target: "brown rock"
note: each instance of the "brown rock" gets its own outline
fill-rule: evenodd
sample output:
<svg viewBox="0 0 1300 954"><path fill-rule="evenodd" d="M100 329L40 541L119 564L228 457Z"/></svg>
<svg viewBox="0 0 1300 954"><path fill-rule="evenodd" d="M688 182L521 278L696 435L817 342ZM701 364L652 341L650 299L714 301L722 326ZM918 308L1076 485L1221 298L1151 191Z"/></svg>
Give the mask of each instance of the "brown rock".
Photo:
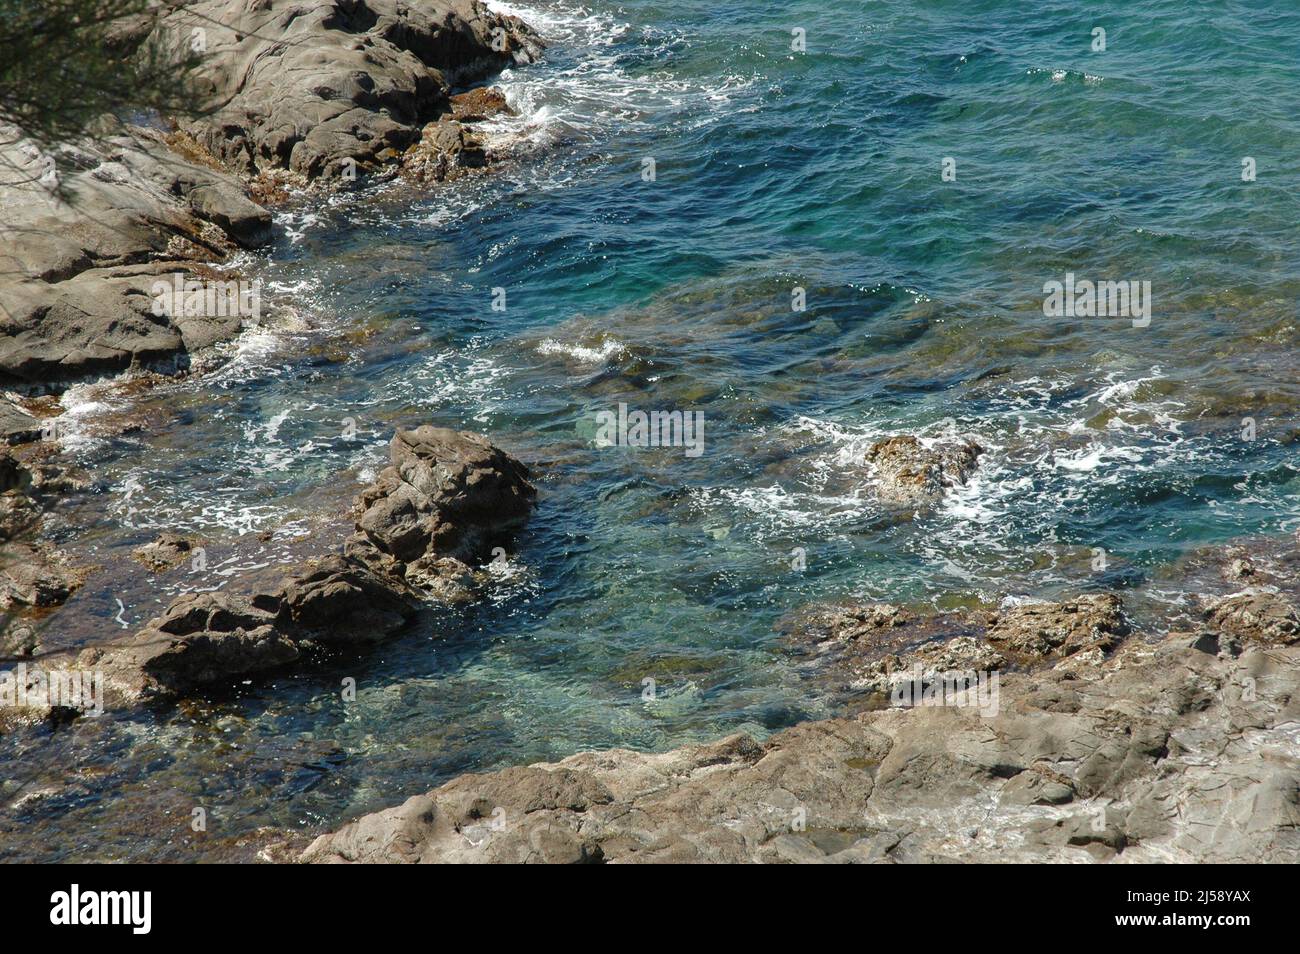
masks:
<svg viewBox="0 0 1300 954"><path fill-rule="evenodd" d="M866 453L866 462L872 465L877 495L886 502L910 507L937 503L947 489L963 484L974 470L983 448L972 441L927 446L914 436L902 435L877 441Z"/></svg>

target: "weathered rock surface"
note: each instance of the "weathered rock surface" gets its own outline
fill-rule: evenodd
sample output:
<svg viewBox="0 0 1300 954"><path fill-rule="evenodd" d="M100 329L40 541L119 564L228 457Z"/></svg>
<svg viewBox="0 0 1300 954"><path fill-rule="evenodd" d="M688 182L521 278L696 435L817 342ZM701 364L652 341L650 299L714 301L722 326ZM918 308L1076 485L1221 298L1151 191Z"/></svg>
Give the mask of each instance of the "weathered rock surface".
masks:
<svg viewBox="0 0 1300 954"><path fill-rule="evenodd" d="M270 214L249 199L242 185L227 174L173 155L157 132L122 128L99 143L64 147L51 157L60 189L52 190L40 180L47 158L10 127L1 138L14 141L0 148L0 159L20 181L0 193L0 234L4 239L4 268L0 270L0 385L31 390L58 388L75 379L164 361L183 362L186 355L239 331L239 314L155 314L154 282L192 274L199 263L219 260L238 247L252 247L270 239Z"/></svg>
<svg viewBox="0 0 1300 954"><path fill-rule="evenodd" d="M494 13L476 0L260 0L238 3L227 0L201 0L175 8L160 22L151 39L182 56L192 49L194 30L200 30L205 45L196 74L201 115L185 127L206 149L246 177L270 170L288 170L309 179L340 177L349 168L376 169L419 140L423 127L450 110L449 90L513 63L530 62L542 47L530 29L515 17Z"/></svg>
<svg viewBox="0 0 1300 954"><path fill-rule="evenodd" d="M947 489L964 484L973 471L984 448L970 440L948 443L924 443L914 436L900 435L878 441L869 448L865 456L866 462L872 466L877 495L883 500L894 505L912 507L933 505L941 499Z"/></svg>
<svg viewBox="0 0 1300 954"><path fill-rule="evenodd" d="M390 445L390 464L358 498L357 532L345 543L345 553L398 576L412 586L427 590L441 580L457 579L491 556L491 547L503 541L528 518L536 493L529 481L527 468L479 435L426 425L410 431L399 431Z"/></svg>
<svg viewBox="0 0 1300 954"><path fill-rule="evenodd" d="M1294 601L1285 594L1267 591L1251 591L1230 596L1203 600L1203 611L1207 630L1220 635L1220 640L1230 642L1235 646L1252 643L1267 646L1288 646L1300 641L1300 614Z"/></svg>
<svg viewBox="0 0 1300 954"><path fill-rule="evenodd" d="M919 613L888 603L808 607L792 615L780 624L792 649L805 660L803 667L814 678L847 695L889 693L899 682L912 679L918 665L928 683L936 673L997 670L1040 665L1043 661L1074 657L1074 663L1097 664L1131 632L1120 601L1113 594L1090 594L1059 602L1021 603L994 611Z"/></svg>
<svg viewBox="0 0 1300 954"><path fill-rule="evenodd" d="M466 776L318 838L301 857L306 862L790 862L1085 861L1294 863L1300 860L1300 765L1294 733L1300 721L1300 647L1249 647L1239 656L1199 651L1180 633L1154 646L1132 639L1096 668L1059 665L1045 672L1004 674L997 715L985 718L974 708L922 707L883 710L796 726L761 743L742 735L656 755L619 750L577 754L563 761Z"/></svg>
<svg viewBox="0 0 1300 954"><path fill-rule="evenodd" d="M397 433L391 444L391 464L359 497L357 531L346 543L344 553L313 560L272 591L243 596L221 592L183 595L135 635L83 651L78 667L102 670L111 689L128 699L176 696L270 670L331 650L367 647L393 635L416 614L422 599L468 596L468 591L449 593L473 572L470 563L486 555L485 547L502 542L526 520L535 496L524 466L479 435L427 426Z"/></svg>
<svg viewBox="0 0 1300 954"><path fill-rule="evenodd" d="M1130 627L1123 614L1121 601L1112 594L1092 594L1057 603L1021 603L999 612L985 635L990 642L1010 652L1032 657L1068 656L1087 651L1105 653L1115 648L1130 632Z"/></svg>
<svg viewBox="0 0 1300 954"><path fill-rule="evenodd" d="M23 543L12 543L0 549L0 609L7 609L14 606L49 607L62 604L80 583L80 575L63 563L58 552L49 547Z"/></svg>
<svg viewBox="0 0 1300 954"><path fill-rule="evenodd" d="M490 160L483 136L475 130L474 125L493 116L511 112L503 94L493 87L481 87L450 97L451 112L424 127L419 141L408 148L402 158L403 173L410 178L423 182L454 180L471 171L486 167Z"/></svg>

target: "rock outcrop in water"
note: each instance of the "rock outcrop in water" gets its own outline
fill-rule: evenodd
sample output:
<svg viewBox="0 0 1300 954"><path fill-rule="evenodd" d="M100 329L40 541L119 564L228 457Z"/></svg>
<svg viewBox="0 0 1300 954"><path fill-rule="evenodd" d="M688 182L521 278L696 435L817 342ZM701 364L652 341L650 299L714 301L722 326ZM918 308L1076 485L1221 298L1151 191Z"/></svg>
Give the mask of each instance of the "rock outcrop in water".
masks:
<svg viewBox="0 0 1300 954"><path fill-rule="evenodd" d="M1043 671L1003 674L995 716L968 706L893 708L795 726L761 743L743 735L656 755L621 750L581 753L558 762L465 776L318 838L302 856L308 862L1049 862L1087 861L1296 863L1300 855L1300 774L1293 733L1300 718L1300 646L1269 626L1243 650L1210 619L1202 632L1173 634L1156 645L1131 637L1106 661L1079 667L1069 658ZM1106 606L1054 604L1026 620L1006 622L1004 633L1042 634L1055 651L1083 630L1065 617L1097 613L1102 640L1117 622ZM858 621L867 637L894 626L889 610Z"/></svg>
<svg viewBox="0 0 1300 954"><path fill-rule="evenodd" d="M246 177L280 169L309 179L341 177L350 170L378 169L419 140L424 125L451 111L450 92L454 85L476 80L507 65L529 62L540 52L541 43L519 18L491 12L477 0L332 0L328 2L200 0L177 8L161 20L152 39L185 56L195 30L202 31L206 47L196 73L203 113L184 128L211 153Z"/></svg>
<svg viewBox="0 0 1300 954"><path fill-rule="evenodd" d="M900 435L877 441L866 452L865 461L872 466L878 497L894 505L912 507L931 506L939 501L947 489L964 484L973 471L984 448L972 441L927 444L912 435Z"/></svg>
<svg viewBox="0 0 1300 954"><path fill-rule="evenodd" d="M391 464L359 498L356 531L341 553L314 560L273 590L244 596L222 592L182 595L134 636L84 651L77 660L78 668L102 670L110 687L127 698L175 696L275 669L329 650L367 647L393 635L415 615L424 599L468 599L475 566L525 522L536 497L525 466L478 435L429 426L398 432L391 444Z"/></svg>

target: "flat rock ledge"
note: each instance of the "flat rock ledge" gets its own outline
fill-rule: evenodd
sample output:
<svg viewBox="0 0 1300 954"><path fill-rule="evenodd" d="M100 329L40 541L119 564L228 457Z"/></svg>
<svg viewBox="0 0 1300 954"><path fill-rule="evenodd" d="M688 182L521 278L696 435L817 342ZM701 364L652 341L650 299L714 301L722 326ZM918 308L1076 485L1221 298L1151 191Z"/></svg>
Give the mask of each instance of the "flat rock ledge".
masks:
<svg viewBox="0 0 1300 954"><path fill-rule="evenodd" d="M1300 862L1300 643L1269 624L1251 627L1249 637L1227 633L1212 611L1200 631L1173 634L1154 645L1132 637L1095 666L1070 665L1070 657L1037 672L1003 673L995 715L973 707L918 705L796 725L760 743L744 734L655 755L622 750L580 753L560 761L462 777L320 837L300 856L303 862L635 863L640 862L1248 862Z"/></svg>
<svg viewBox="0 0 1300 954"><path fill-rule="evenodd" d="M343 552L314 559L269 592L238 595L220 592L181 595L137 633L49 663L47 667L102 671L108 693L125 702L173 698L306 661L323 651L366 648L396 634L427 601L472 599L475 584L485 573L479 566L526 521L536 496L526 467L479 435L426 425L396 434L390 448L391 463L360 496L355 532L345 543Z"/></svg>

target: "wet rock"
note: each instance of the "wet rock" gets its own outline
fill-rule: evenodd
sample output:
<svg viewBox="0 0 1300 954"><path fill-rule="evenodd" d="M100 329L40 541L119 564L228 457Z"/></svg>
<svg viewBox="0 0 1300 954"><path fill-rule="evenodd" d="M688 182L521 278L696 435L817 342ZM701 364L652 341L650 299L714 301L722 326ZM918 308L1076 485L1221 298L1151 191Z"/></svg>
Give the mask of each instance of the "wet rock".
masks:
<svg viewBox="0 0 1300 954"><path fill-rule="evenodd" d="M990 673L1011 666L1023 668L1071 657L1096 665L1131 632L1119 599L1111 594L1092 594L1061 602L1021 604L995 611L933 613L913 612L893 604L877 603L807 607L781 622L788 646L800 657L803 675L849 697L865 694L868 702L886 703L876 696L889 693L907 681L915 682L918 671L927 687L942 673Z"/></svg>
<svg viewBox="0 0 1300 954"><path fill-rule="evenodd" d="M865 461L872 466L877 495L884 501L901 506L927 506L938 502L949 488L963 484L974 471L983 448L973 441L965 440L953 443L924 443L914 436L902 435L879 440L867 450Z"/></svg>
<svg viewBox="0 0 1300 954"><path fill-rule="evenodd" d="M187 560L193 548L192 540L175 533L163 533L155 540L134 549L131 555L154 571L163 570L179 565Z"/></svg>
<svg viewBox="0 0 1300 954"><path fill-rule="evenodd" d="M584 752L557 762L458 778L400 806L364 817L316 840L301 857L306 862L892 862L1084 862L1300 862L1300 761L1294 752L1293 729L1300 714L1300 646L1250 649L1239 658L1206 655L1184 645L1186 634L1175 634L1155 646L1130 639L1097 669L1007 674L997 715L950 707L890 709L796 726L761 743L742 735L655 755L628 751Z"/></svg>
<svg viewBox="0 0 1300 954"><path fill-rule="evenodd" d="M410 178L423 182L437 182L457 179L472 170L483 168L488 161L481 138L457 120L445 117L424 127L419 141L406 150L402 159L403 173Z"/></svg>
<svg viewBox="0 0 1300 954"><path fill-rule="evenodd" d="M985 635L989 641L1007 651L1031 657L1062 657L1089 650L1112 651L1130 632L1130 627L1124 615L1121 600L1112 594L1092 594L1057 603L1023 603L1000 611Z"/></svg>
<svg viewBox="0 0 1300 954"><path fill-rule="evenodd" d="M1234 644L1251 643L1287 646L1300 641L1300 614L1294 601L1282 594L1273 592L1249 592L1226 597L1205 599L1202 604L1205 626L1213 634L1217 635L1221 645L1226 640Z"/></svg>
<svg viewBox="0 0 1300 954"><path fill-rule="evenodd" d="M184 125L187 132L228 166L249 178L267 170L286 169L310 179L340 180L349 169L376 169L418 140L423 127L450 109L450 85L473 80L508 65L530 62L542 48L532 31L515 17L493 12L475 0L368 0L364 3L337 0L309 5L201 0L176 8L163 17L151 39L183 57L194 29L204 29L208 47L197 69L200 117ZM212 26L216 22L230 24L230 30Z"/></svg>
<svg viewBox="0 0 1300 954"><path fill-rule="evenodd" d="M21 617L3 619L0 623L0 657L17 658L31 657L40 649L41 645L37 628L32 621Z"/></svg>
<svg viewBox="0 0 1300 954"><path fill-rule="evenodd" d="M183 595L137 633L82 653L80 664L105 670L113 690L128 699L173 697L272 670L342 648L363 649L395 634L414 616L424 598L470 598L467 562L485 557L487 548L525 521L535 496L524 466L479 435L425 426L396 433L389 452L392 462L359 497L357 530L342 553L312 560L271 591L242 596L222 592ZM150 546L185 553L182 539L167 535Z"/></svg>
<svg viewBox="0 0 1300 954"><path fill-rule="evenodd" d="M407 589L394 585L393 579L381 577L359 562L343 556L330 556L310 563L303 572L288 580L279 593L280 607L279 626L296 635L298 641L309 640L332 646L362 646L379 642L401 628L415 612L415 603Z"/></svg>
<svg viewBox="0 0 1300 954"><path fill-rule="evenodd" d="M106 649L94 648L81 654L79 661L83 667L102 669L113 688L129 697L186 692L215 683L226 682L247 674L272 670L298 659L301 652L294 639L276 625L278 606L261 598L245 600L222 593L183 594L145 628Z"/></svg>
<svg viewBox="0 0 1300 954"><path fill-rule="evenodd" d="M450 96L453 118L463 123L470 123L483 121L494 116L516 114L508 104L505 95L499 88L491 86L483 86Z"/></svg>

